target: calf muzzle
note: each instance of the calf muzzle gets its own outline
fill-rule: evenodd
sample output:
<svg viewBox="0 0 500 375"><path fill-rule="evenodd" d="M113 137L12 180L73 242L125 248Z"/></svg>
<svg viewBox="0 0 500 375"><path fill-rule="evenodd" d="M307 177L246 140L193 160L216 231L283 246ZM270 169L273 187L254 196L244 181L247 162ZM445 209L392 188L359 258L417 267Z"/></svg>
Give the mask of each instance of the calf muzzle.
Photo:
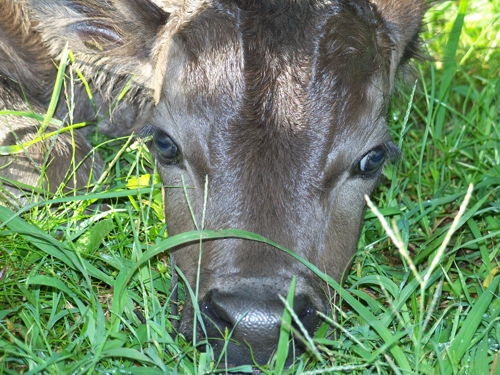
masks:
<svg viewBox="0 0 500 375"><path fill-rule="evenodd" d="M263 364L268 363L273 354L276 353L285 305L278 295L278 291L268 290L257 291L248 288L225 291L211 289L199 303L205 326L207 337L212 344L217 359L222 353L228 364L235 366L252 363ZM293 309L299 322L292 322L292 329L302 335L301 330L306 330L308 334L312 336L320 321L316 308L307 295L300 294L294 297ZM295 346L294 350L290 350L287 362L291 363L292 353L296 356L304 351L304 347L301 341L296 336L289 345ZM226 362L222 358L221 363Z"/></svg>

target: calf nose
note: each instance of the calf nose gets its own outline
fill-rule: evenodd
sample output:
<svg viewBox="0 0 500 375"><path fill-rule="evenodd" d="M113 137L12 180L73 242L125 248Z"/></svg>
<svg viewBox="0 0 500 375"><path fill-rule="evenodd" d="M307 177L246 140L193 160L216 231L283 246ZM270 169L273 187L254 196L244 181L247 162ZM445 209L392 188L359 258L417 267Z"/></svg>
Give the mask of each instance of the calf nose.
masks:
<svg viewBox="0 0 500 375"><path fill-rule="evenodd" d="M236 366L256 363L260 365L267 363L277 348L284 305L278 297L278 292L253 293L249 290L237 292L222 292L218 290L210 290L199 304L204 320L207 336L212 344L216 358L220 356L225 344L223 337L229 337L225 352L228 364ZM315 309L308 296L300 295L294 298L294 310L304 328L312 335L317 327L319 320ZM294 353L299 354L303 348L298 341Z"/></svg>

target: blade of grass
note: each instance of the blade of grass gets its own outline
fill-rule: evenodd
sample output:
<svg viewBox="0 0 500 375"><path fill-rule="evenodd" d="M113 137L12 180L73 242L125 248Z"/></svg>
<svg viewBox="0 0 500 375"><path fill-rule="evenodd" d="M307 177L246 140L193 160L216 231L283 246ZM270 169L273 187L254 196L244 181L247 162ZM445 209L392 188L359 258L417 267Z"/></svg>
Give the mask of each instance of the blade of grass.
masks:
<svg viewBox="0 0 500 375"><path fill-rule="evenodd" d="M282 317L282 323L281 323L277 349L276 354L276 365L274 370L277 375L281 375L284 369L289 350L290 329L292 322L292 317L289 308L285 307ZM297 277L293 276L287 296L286 301L288 302L288 306L293 309L294 296L296 283L296 278Z"/></svg>
<svg viewBox="0 0 500 375"><path fill-rule="evenodd" d="M66 45L63 50L60 56L60 60L56 79L50 102L44 119L38 133L40 135L44 133L52 118L55 112L60 96L63 81L66 70L68 59L69 50L68 52L68 46Z"/></svg>
<svg viewBox="0 0 500 375"><path fill-rule="evenodd" d="M446 352L446 356L444 359L444 373L447 375L451 374L454 368L458 367L460 361L468 349L468 346L482 321L482 316L490 306L493 297L497 291L497 288L500 282L500 277L496 277L490 285L476 301L461 326L461 328Z"/></svg>
<svg viewBox="0 0 500 375"><path fill-rule="evenodd" d="M48 254L63 262L71 268L80 271L86 277L90 275L112 286L114 285L113 279L98 269L93 265L80 257L72 251L65 249L63 245L54 238L37 227L28 223L19 217L15 217L16 215L6 207L0 206L0 220L4 225L7 221L7 227L13 231L20 234L31 242L36 247Z"/></svg>
<svg viewBox="0 0 500 375"><path fill-rule="evenodd" d="M439 103L446 103L448 99L449 95L450 86L455 73L456 67L455 57L458 49L459 42L463 27L468 1L466 0L461 0L459 4L459 9L451 31L448 42L445 48L444 65L442 74L442 78L438 94ZM437 110L435 122L435 137L438 139L442 139L445 119L446 109L444 106L440 105Z"/></svg>

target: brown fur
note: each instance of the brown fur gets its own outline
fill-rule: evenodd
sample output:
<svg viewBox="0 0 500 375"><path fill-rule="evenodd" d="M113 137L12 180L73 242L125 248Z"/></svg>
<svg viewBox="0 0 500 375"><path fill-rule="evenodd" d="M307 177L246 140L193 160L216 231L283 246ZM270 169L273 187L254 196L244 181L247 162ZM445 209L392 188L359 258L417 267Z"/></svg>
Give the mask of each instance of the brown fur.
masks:
<svg viewBox="0 0 500 375"><path fill-rule="evenodd" d="M184 2L183 0L155 0L154 2L166 12L168 13L172 13L181 10Z"/></svg>
<svg viewBox="0 0 500 375"><path fill-rule="evenodd" d="M34 30L36 23L30 18L24 0L2 0L0 16L0 74L16 82L8 85L20 93L22 89L28 97L43 102L49 99L50 93L50 87L54 81L56 71L38 32Z"/></svg>

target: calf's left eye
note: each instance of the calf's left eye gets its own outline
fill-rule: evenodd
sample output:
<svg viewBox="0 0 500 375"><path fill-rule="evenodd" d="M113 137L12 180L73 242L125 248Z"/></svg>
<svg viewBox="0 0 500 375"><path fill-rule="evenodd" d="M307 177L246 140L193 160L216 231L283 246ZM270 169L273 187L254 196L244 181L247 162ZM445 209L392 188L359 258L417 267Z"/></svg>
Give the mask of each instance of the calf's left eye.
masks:
<svg viewBox="0 0 500 375"><path fill-rule="evenodd" d="M385 159L386 159L386 155L383 149L379 148L375 148L368 152L360 161L358 166L359 172L363 175L369 176L369 175L374 173L379 170L384 163Z"/></svg>

